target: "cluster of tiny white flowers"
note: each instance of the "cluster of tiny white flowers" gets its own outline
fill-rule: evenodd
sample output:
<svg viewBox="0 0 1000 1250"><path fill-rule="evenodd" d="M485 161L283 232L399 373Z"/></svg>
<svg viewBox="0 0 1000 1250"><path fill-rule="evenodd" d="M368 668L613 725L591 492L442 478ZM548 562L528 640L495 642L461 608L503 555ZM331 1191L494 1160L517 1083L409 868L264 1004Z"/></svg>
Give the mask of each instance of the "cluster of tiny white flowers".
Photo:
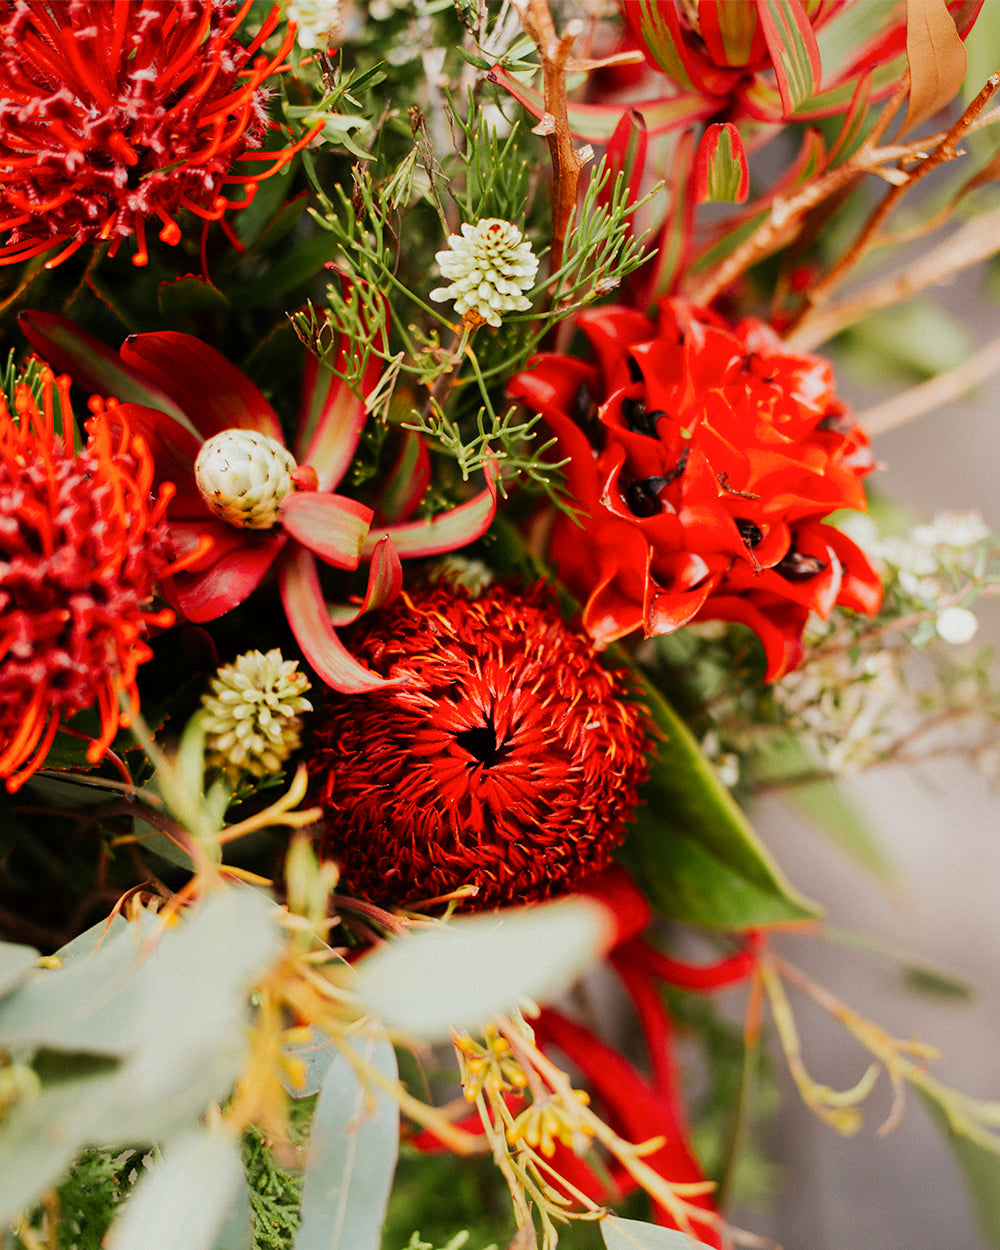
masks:
<svg viewBox="0 0 1000 1250"><path fill-rule="evenodd" d="M454 300L457 313L500 327L503 313L530 309L532 303L523 293L533 285L539 262L518 227L501 219L487 218L474 225L463 223L461 235L449 235L449 249L435 253L442 276L453 281L450 286L437 288L430 293L430 298L439 302Z"/></svg>
<svg viewBox="0 0 1000 1250"><path fill-rule="evenodd" d="M934 610L948 592L942 576L946 568L972 573L981 546L990 536L990 531L978 512L971 511L938 513L929 523L914 526L908 538L879 534L869 518L850 518L850 535L876 560L893 571L901 591L928 609ZM970 608L954 605L941 609L933 623L937 635L946 642L959 645L969 642L978 630L978 618Z"/></svg>
<svg viewBox="0 0 1000 1250"><path fill-rule="evenodd" d="M310 51L319 47L325 47L329 40L337 34L340 23L340 0L286 0L284 8L287 20L296 24L296 41L301 50Z"/></svg>
<svg viewBox="0 0 1000 1250"><path fill-rule="evenodd" d="M846 649L809 663L787 675L776 688L775 695L781 707L783 720L808 735L820 751L824 765L836 773L862 768L874 762L891 739L906 692L898 659L890 651L878 651L858 657Z"/></svg>
<svg viewBox="0 0 1000 1250"><path fill-rule="evenodd" d="M281 500L294 488L293 474L298 467L291 453L277 440L253 430L234 428L219 433L203 443L196 458L194 469L197 486L209 509L220 518L239 528L271 529L279 520Z"/></svg>
<svg viewBox="0 0 1000 1250"><path fill-rule="evenodd" d="M279 648L274 648L265 654L257 650L244 653L231 664L221 667L210 681L212 693L201 696L207 715L207 762L235 780L244 772L259 777L280 771L291 754L301 743L301 713L312 709L311 703L303 697L310 684L305 674L297 671L297 661L283 659Z"/></svg>

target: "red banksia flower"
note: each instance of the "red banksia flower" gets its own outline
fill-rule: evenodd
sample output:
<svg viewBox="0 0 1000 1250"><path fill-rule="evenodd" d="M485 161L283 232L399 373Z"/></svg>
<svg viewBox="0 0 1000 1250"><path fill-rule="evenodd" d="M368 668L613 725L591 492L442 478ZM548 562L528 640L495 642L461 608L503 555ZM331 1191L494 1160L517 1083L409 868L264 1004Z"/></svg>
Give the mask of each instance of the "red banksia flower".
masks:
<svg viewBox="0 0 1000 1250"><path fill-rule="evenodd" d="M275 56L254 55L280 18L276 7L248 48L235 35L251 4L214 0L0 0L0 228L6 232L0 263L15 263L63 244L69 245L47 263L50 267L86 243L108 241L112 255L126 238L137 237L136 265L146 263L145 225L148 220L166 243L177 244L182 234L174 216L184 208L206 219L219 219L228 207L243 206L256 192L256 181L229 173L234 162L260 147L267 127L264 80L276 69L295 36L291 26ZM291 156L295 148L255 156L271 162L270 174ZM236 204L226 198L226 184L244 184Z"/></svg>
<svg viewBox="0 0 1000 1250"><path fill-rule="evenodd" d="M157 579L168 567L168 540L165 508L171 492L164 488L156 501L149 496L154 471L145 443L122 423L102 414L88 421L86 447L74 454L67 377L54 378L51 369L43 368L40 407L25 384L17 389L13 416L0 395L0 775L14 791L41 765L62 722L87 708L97 709L101 731L88 748L88 758L96 764L127 717L119 709L121 692L137 708L136 671L152 653L143 638L149 626L166 627L173 623L173 612L152 612L149 607ZM65 436L55 431L55 412L61 408Z"/></svg>
<svg viewBox="0 0 1000 1250"><path fill-rule="evenodd" d="M331 697L313 718L314 743L308 763L325 813L325 848L341 864L343 888L385 905L420 903L472 883L479 889L470 905L478 909L525 902L567 892L608 863L634 811L650 742L648 721L624 674L603 668L587 636L562 620L550 596L539 587L525 595L498 584L474 600L462 587L442 583L405 595L351 638L357 653L375 669L404 683L360 697Z"/></svg>
<svg viewBox="0 0 1000 1250"><path fill-rule="evenodd" d="M867 505L860 478L873 466L867 439L834 393L831 368L818 356L792 354L768 325L750 318L732 329L718 316L679 299L663 300L658 324L624 306L587 311L576 320L592 344L597 364L559 355L542 356L511 382L510 393L545 416L559 440L571 493L585 513L583 529L561 514L551 528L551 557L568 588L585 602L582 622L600 646L640 629L648 636L669 633L696 618L740 621L756 631L765 646L768 678L778 678L801 660L801 635L811 611L825 619L836 605L873 613L882 602L879 578L857 546L822 519L839 508L863 510Z"/></svg>

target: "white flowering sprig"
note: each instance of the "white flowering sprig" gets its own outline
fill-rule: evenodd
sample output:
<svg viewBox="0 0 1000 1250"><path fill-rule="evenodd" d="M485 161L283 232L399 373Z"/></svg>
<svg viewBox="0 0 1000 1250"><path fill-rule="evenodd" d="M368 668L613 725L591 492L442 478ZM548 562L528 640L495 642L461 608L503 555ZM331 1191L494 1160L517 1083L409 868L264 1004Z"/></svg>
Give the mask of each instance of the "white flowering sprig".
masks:
<svg viewBox="0 0 1000 1250"><path fill-rule="evenodd" d="M297 671L297 661L284 660L279 649L275 648L265 654L257 650L244 653L231 664L221 667L211 681L212 693L203 695L202 703L208 714L206 761L235 780L245 771L257 777L280 772L285 762L301 742L301 713L312 709L311 703L303 697L310 684L305 674Z"/></svg>
<svg viewBox="0 0 1000 1250"><path fill-rule="evenodd" d="M523 293L533 285L539 262L517 225L497 218L486 218L474 225L463 223L460 235L448 235L449 248L435 253L442 276L452 280L451 285L437 288L430 293L430 298L438 302L454 299L456 311L475 324L486 323L499 328L504 312L530 310L531 302Z"/></svg>

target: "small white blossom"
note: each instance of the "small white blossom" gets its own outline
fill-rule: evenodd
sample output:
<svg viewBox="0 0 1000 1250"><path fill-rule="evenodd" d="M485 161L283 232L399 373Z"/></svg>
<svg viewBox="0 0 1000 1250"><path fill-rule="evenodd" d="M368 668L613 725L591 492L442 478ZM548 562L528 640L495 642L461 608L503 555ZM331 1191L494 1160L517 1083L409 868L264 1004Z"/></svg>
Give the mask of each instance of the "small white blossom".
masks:
<svg viewBox="0 0 1000 1250"><path fill-rule="evenodd" d="M196 458L194 469L197 486L209 509L220 518L239 528L266 529L273 527L279 519L281 501L294 487L293 474L298 467L291 453L278 441L256 431L236 428L223 431L203 443Z"/></svg>
<svg viewBox="0 0 1000 1250"><path fill-rule="evenodd" d="M202 696L202 703L208 714L207 759L210 765L220 768L235 780L242 771L258 776L279 772L290 754L300 746L301 713L312 709L311 703L303 697L310 684L305 674L297 671L297 662L284 660L279 649L275 648L266 653L255 650L241 655L232 664L221 667L210 682L212 693Z"/></svg>
<svg viewBox="0 0 1000 1250"><path fill-rule="evenodd" d="M337 34L340 23L340 0L287 0L284 7L287 20L296 24L296 42L301 49L310 51L318 47L324 47Z"/></svg>
<svg viewBox="0 0 1000 1250"><path fill-rule="evenodd" d="M452 280L451 286L437 288L429 294L434 301L455 300L455 310L464 316L468 314L496 327L500 327L502 314L511 311L525 311L531 307L531 301L522 293L533 285L539 262L518 227L501 219L487 218L474 225L462 224L462 235L449 235L449 249L438 252L436 256L443 277Z"/></svg>
<svg viewBox="0 0 1000 1250"><path fill-rule="evenodd" d="M935 627L940 637L951 644L961 645L970 641L977 631L979 622L975 614L967 608L955 606L943 610L936 619Z"/></svg>
<svg viewBox="0 0 1000 1250"><path fill-rule="evenodd" d="M915 526L913 533L915 541L929 547L942 546L957 550L965 550L987 540L990 536L990 530L977 511L946 511L935 515L930 524Z"/></svg>

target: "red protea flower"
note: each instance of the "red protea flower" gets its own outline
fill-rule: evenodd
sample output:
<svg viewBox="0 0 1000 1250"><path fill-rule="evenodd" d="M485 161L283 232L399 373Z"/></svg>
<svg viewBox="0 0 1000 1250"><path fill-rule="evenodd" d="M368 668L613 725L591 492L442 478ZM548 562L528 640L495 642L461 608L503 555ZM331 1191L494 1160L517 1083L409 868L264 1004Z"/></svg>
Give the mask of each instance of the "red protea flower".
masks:
<svg viewBox="0 0 1000 1250"><path fill-rule="evenodd" d="M276 570L288 621L305 656L319 677L337 690L356 692L383 686L384 680L354 660L337 636L316 562L351 572L370 557L367 591L361 604L338 606L335 623L342 625L397 595L402 581L401 557L424 557L450 552L480 537L494 520L497 490L495 475L488 471L486 488L464 503L429 520L408 520L426 485L418 459L427 452L417 443L418 470L394 482L403 501L398 522L372 528L374 509L334 491L352 463L367 415L365 401L311 355L306 357L300 421L292 448L286 447L277 413L252 381L216 350L187 333L161 332L130 336L116 354L93 336L57 314L26 311L19 321L31 345L93 394L92 407L110 390L118 396L125 419L147 439L160 474L177 487L168 511L173 551L183 567L163 584L166 597L189 621L214 621L249 598L271 569ZM376 383L382 362L372 353L362 384L366 394Z"/></svg>
<svg viewBox="0 0 1000 1250"><path fill-rule="evenodd" d="M87 757L96 764L128 717L119 710L122 693L137 708L136 671L152 653L143 638L149 628L171 626L174 613L149 609L156 581L168 568L168 535L165 510L172 491L166 486L152 499L153 466L145 442L125 425L102 414L88 420L86 447L74 453L68 377L54 378L51 368L41 369L41 404L36 402L27 383L17 386L13 416L0 394L0 775L14 791L41 765L62 722L87 708L97 709L101 732L90 744ZM56 410L61 411L62 433L56 433Z"/></svg>
<svg viewBox="0 0 1000 1250"><path fill-rule="evenodd" d="M150 219L166 243L176 244L182 236L175 215L184 208L206 219L219 219L228 207L241 207L253 197L258 181L284 164L298 147L256 155L273 166L254 180L229 172L235 162L260 147L267 127L265 79L277 68L295 36L292 26L273 56L253 55L280 20L276 6L248 48L235 35L252 4L217 0L0 0L0 228L7 232L0 263L15 263L68 242L68 246L46 264L52 266L87 242L109 242L112 255L126 238L137 237L136 265L146 263L145 223ZM226 184L243 184L245 190L238 204L226 198Z"/></svg>
<svg viewBox="0 0 1000 1250"><path fill-rule="evenodd" d="M640 629L648 636L668 633L697 618L743 621L757 632L765 646L768 678L774 679L800 662L802 633L810 611L826 618L835 605L873 613L881 603L881 582L858 547L822 519L837 509L867 507L860 478L873 466L868 441L835 395L829 363L814 355L793 355L766 324L749 318L732 330L719 316L678 299L663 300L658 324L623 306L583 312L577 320L598 359L594 364L562 355L541 356L511 383L510 393L544 415L561 443L570 491L585 514L582 528L563 515L554 520L550 554L567 587L584 601L583 623L600 646Z"/></svg>
<svg viewBox="0 0 1000 1250"><path fill-rule="evenodd" d="M326 848L341 864L343 888L385 905L416 903L446 895L466 884L478 887L470 905L478 909L534 900L565 892L606 864L623 838L645 776L650 733L645 712L634 700L627 676L602 667L591 643L578 628L563 622L552 599L540 587L526 594L495 584L476 600L460 586L443 581L407 595L352 636L353 647L372 667L402 683L363 697L330 698L313 716L314 741L308 763L325 815Z"/></svg>

